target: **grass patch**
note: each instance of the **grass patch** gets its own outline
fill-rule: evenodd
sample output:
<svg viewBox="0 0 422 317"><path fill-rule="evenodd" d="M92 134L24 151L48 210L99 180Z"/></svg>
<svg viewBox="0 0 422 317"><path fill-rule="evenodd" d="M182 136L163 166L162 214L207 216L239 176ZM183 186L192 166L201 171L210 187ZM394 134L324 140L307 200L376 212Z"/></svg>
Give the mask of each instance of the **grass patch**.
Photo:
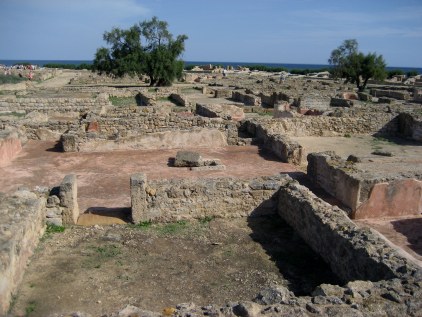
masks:
<svg viewBox="0 0 422 317"><path fill-rule="evenodd" d="M115 257L121 253L121 250L115 245L106 245L102 247L98 247L94 248L94 250L99 257L102 258L111 258Z"/></svg>
<svg viewBox="0 0 422 317"><path fill-rule="evenodd" d="M37 304L35 301L30 301L26 307L25 310L25 316L30 316L31 313L35 312Z"/></svg>
<svg viewBox="0 0 422 317"><path fill-rule="evenodd" d="M59 233L61 233L65 231L65 227L64 226L60 226L52 224L47 224L47 226L46 230L44 234L41 238L40 241L44 241L49 238L54 234Z"/></svg>
<svg viewBox="0 0 422 317"><path fill-rule="evenodd" d="M59 233L66 231L64 226L60 226L52 224L47 224L46 234Z"/></svg>
<svg viewBox="0 0 422 317"><path fill-rule="evenodd" d="M13 75L8 75L0 74L0 84L14 84L19 83L23 81L27 81L27 78L23 77L21 77Z"/></svg>
<svg viewBox="0 0 422 317"><path fill-rule="evenodd" d="M181 232L185 230L188 226L188 222L183 220L182 221L178 221L173 223L162 224L158 225L155 227L158 233L166 235L167 234L176 234Z"/></svg>

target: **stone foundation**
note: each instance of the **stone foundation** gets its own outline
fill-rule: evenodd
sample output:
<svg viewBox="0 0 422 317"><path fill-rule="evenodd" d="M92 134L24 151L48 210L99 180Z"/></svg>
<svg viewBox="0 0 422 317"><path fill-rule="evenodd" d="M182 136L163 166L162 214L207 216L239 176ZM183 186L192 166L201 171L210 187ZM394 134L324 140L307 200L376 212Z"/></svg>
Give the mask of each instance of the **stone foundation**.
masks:
<svg viewBox="0 0 422 317"><path fill-rule="evenodd" d="M44 231L45 217L45 205L46 203L44 198L38 198L36 194L25 190L17 192L11 196L6 196L0 193L0 315L5 316L9 307L12 297L16 292L21 281L29 259L37 245L40 237Z"/></svg>
<svg viewBox="0 0 422 317"><path fill-rule="evenodd" d="M178 180L147 181L145 174L136 174L131 177L132 220L136 223L147 221L174 221L184 219L211 217L221 217L225 218L274 213L276 202L272 197L280 185L280 176L243 179L225 178L192 180L188 179Z"/></svg>

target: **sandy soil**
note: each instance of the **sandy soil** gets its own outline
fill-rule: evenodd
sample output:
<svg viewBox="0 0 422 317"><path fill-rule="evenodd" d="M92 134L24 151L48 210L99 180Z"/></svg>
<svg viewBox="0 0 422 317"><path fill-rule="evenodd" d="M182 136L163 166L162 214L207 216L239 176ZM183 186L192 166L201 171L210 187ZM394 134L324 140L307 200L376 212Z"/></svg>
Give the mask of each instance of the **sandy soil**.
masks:
<svg viewBox="0 0 422 317"><path fill-rule="evenodd" d="M12 316L20 316L43 317L53 313L68 313L72 311L84 311L96 316L118 310L130 304L159 312L178 303L193 302L199 305L216 304L223 305L229 301L250 300L261 290L271 285L285 285L297 294L307 294L321 283L338 283L328 267L278 216L225 220L219 219L188 223L179 223L141 227L118 225L103 227L72 227L61 233L52 234L43 239L27 270L19 292L13 303Z"/></svg>

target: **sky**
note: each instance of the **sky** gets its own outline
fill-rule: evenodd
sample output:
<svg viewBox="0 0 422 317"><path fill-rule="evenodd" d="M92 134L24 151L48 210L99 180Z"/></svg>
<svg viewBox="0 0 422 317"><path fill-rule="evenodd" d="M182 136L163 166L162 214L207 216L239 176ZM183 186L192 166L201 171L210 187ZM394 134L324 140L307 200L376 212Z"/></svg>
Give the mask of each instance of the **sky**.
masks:
<svg viewBox="0 0 422 317"><path fill-rule="evenodd" d="M182 58L187 61L202 61L316 64L326 64L332 50L339 46L345 39L356 39L359 44L359 50L365 53L374 52L382 54L388 66L422 67L422 0L195 0L0 0L0 59L26 60L92 60L98 47L107 46L103 39L103 33L115 27L126 28L155 16L168 22L170 31L173 35L186 34L188 38Z"/></svg>

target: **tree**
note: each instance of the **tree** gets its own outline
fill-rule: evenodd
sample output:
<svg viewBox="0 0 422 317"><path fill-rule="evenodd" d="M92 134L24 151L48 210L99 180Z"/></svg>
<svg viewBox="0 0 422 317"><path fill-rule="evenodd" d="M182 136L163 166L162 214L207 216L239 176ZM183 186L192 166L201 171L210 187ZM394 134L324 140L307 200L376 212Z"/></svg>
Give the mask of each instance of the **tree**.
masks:
<svg viewBox="0 0 422 317"><path fill-rule="evenodd" d="M174 40L172 35L168 30L168 26L167 22L158 20L158 17L153 17L150 21L146 21L136 24L127 30L123 30L118 28L114 28L109 32L105 32L103 38L109 44L109 48L102 47L97 50L93 64L93 70L99 72L121 77L127 74L131 76L138 76L147 75L150 79L150 86L168 86L177 78L181 77L184 63L179 58L184 50L184 43L187 39L187 35L179 35Z"/></svg>
<svg viewBox="0 0 422 317"><path fill-rule="evenodd" d="M332 51L331 55L328 61L330 64L334 66L333 71L334 76L344 78L348 81L356 84L359 91L363 91L366 87L367 83L370 78L381 80L386 79L386 72L385 70L386 64L382 56L375 53L364 54L358 51L358 44L356 40L351 39L349 40L345 40L342 45Z"/></svg>

